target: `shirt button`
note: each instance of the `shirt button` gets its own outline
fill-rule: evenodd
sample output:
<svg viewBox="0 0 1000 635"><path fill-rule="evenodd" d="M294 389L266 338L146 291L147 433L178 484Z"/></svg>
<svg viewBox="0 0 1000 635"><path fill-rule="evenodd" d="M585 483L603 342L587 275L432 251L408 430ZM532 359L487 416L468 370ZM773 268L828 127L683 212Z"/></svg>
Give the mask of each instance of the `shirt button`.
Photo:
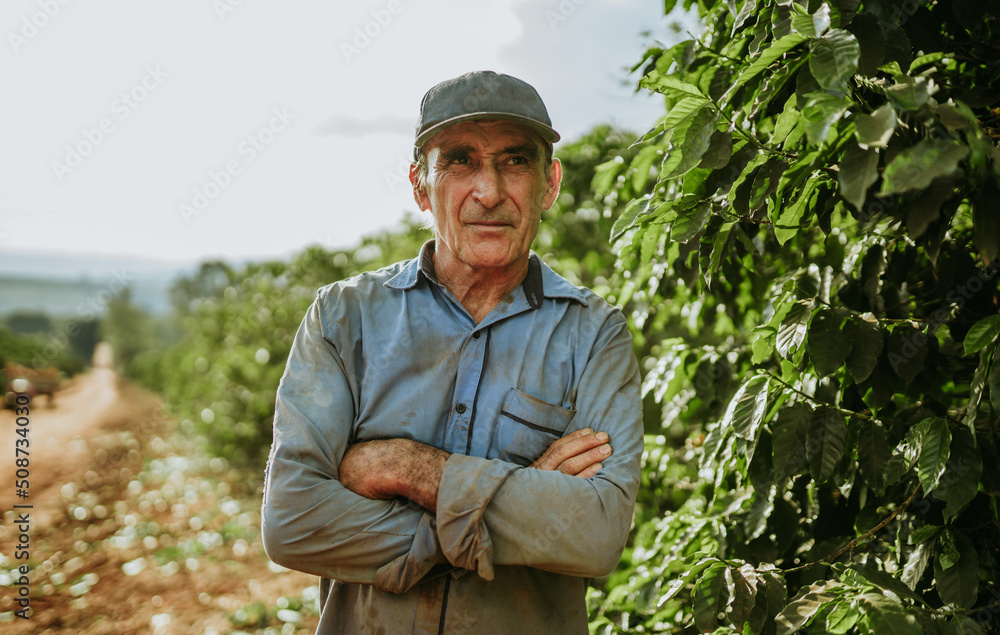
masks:
<svg viewBox="0 0 1000 635"><path fill-rule="evenodd" d="M460 403L456 406L456 410L458 414L463 414L466 410L466 405L462 403Z"/></svg>
<svg viewBox="0 0 1000 635"><path fill-rule="evenodd" d="M480 331L477 331L473 333L473 338L477 340L480 338Z"/></svg>

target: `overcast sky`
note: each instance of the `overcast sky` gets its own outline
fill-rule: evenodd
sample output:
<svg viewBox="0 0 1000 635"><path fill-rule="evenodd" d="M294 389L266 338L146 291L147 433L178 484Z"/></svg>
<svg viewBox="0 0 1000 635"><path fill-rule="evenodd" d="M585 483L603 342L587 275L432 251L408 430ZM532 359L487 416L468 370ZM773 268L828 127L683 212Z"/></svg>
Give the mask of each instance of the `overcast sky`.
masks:
<svg viewBox="0 0 1000 635"><path fill-rule="evenodd" d="M570 141L602 121L642 131L663 111L658 99L632 93L635 79L625 73L653 38L670 43L679 40L661 14L662 3L649 0L421 0L367 0L350 3L248 0L150 1L4 0L0 13L0 86L0 248L7 260L19 253L115 254L189 263L211 257L237 259L287 256L314 242L332 247L353 245L361 235L395 225L407 210L416 211L404 176L422 93L437 82L476 69L491 69L520 77L537 87L562 138Z"/></svg>

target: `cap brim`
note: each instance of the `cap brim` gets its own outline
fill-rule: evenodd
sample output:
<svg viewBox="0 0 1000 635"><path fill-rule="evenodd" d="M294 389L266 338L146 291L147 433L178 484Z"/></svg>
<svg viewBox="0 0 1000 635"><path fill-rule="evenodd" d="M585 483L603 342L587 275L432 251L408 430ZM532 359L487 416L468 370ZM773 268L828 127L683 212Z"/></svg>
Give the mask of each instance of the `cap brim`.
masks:
<svg viewBox="0 0 1000 635"><path fill-rule="evenodd" d="M553 129L536 120L507 113L481 112L457 116L438 123L421 132L415 139L415 147L419 148L436 134L449 127L466 121L483 120L500 120L523 124L535 131L547 142L554 143L560 140L560 135Z"/></svg>

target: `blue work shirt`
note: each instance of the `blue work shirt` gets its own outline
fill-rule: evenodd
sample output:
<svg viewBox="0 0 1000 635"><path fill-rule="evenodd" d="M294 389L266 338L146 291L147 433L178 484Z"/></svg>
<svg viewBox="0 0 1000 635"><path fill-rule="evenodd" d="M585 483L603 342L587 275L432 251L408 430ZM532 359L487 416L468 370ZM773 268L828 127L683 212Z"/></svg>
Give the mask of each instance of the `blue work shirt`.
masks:
<svg viewBox="0 0 1000 635"><path fill-rule="evenodd" d="M639 374L630 334L620 311L589 291L572 285L531 254L527 277L478 324L433 274L433 240L424 245L418 258L322 287L297 332L277 394L273 444L268 464L263 507L262 534L267 554L278 564L321 576L321 633L587 633L585 591L589 578L608 574L617 564L626 541L639 482L642 433ZM402 437L450 451L440 483L436 515L407 500L371 500L349 491L338 482L338 465L352 442ZM587 479L528 467L559 437L587 427L608 433L614 451L596 475Z"/></svg>

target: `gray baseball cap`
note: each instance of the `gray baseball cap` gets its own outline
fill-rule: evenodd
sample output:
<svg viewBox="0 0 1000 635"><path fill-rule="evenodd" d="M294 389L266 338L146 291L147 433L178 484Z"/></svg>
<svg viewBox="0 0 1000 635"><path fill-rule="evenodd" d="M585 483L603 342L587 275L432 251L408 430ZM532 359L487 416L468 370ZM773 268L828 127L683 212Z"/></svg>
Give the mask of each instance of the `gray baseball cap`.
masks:
<svg viewBox="0 0 1000 635"><path fill-rule="evenodd" d="M543 102L535 89L524 81L511 76L490 71L475 71L440 83L429 90L422 100L416 131L415 148L419 149L431 137L445 128L465 121L486 119L511 121L529 126L547 142L554 143L561 137L551 126L551 122Z"/></svg>

